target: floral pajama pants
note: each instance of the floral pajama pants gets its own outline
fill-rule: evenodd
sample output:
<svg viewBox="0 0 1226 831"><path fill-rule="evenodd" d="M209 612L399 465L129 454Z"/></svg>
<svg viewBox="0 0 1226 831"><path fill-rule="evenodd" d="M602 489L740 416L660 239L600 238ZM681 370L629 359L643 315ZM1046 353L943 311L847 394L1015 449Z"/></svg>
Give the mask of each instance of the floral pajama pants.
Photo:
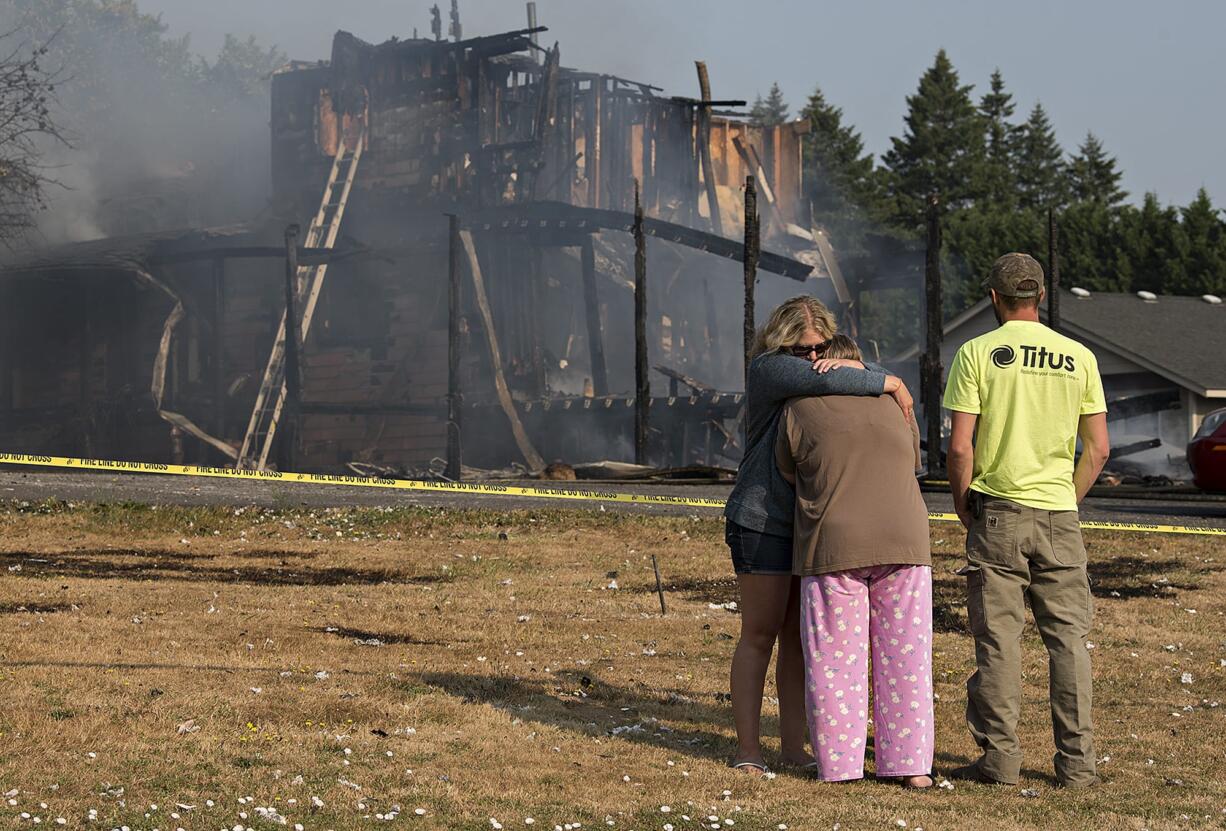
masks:
<svg viewBox="0 0 1226 831"><path fill-rule="evenodd" d="M932 612L930 567L893 565L855 569L803 578L801 592L801 634L806 666L808 723L819 777L829 782L862 778L867 734L869 663L871 655L876 773L880 778L929 775L933 760L934 727L931 658Z"/></svg>

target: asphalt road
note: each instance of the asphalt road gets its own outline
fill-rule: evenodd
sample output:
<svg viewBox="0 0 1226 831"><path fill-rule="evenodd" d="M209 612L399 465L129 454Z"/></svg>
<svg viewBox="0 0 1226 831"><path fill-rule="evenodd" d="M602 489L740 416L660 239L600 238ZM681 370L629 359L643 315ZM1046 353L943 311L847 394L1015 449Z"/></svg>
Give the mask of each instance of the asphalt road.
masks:
<svg viewBox="0 0 1226 831"><path fill-rule="evenodd" d="M171 505L254 505L279 508L310 507L398 506L467 507L506 510L537 506L615 510L653 514L718 515L719 509L593 501L551 500L527 497L418 492L359 487L232 480L162 475L64 472L6 466L0 468L0 502L56 500L79 502L128 502ZM1170 499L1148 499L1090 498L1082 508L1082 520L1153 523L1226 528L1226 501L1193 501ZM613 484L586 482L579 484L582 489L725 499L731 487L726 485ZM952 501L947 493L924 494L930 511L952 512ZM534 482L518 483L563 488L567 484Z"/></svg>

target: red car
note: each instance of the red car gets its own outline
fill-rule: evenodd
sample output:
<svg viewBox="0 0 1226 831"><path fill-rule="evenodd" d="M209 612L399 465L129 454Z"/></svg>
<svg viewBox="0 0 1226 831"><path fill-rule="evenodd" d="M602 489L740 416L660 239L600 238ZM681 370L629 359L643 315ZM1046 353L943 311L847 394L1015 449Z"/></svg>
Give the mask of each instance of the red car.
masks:
<svg viewBox="0 0 1226 831"><path fill-rule="evenodd" d="M1205 491L1226 491L1226 409L1219 409L1208 414L1187 447L1187 459L1193 474L1194 485Z"/></svg>

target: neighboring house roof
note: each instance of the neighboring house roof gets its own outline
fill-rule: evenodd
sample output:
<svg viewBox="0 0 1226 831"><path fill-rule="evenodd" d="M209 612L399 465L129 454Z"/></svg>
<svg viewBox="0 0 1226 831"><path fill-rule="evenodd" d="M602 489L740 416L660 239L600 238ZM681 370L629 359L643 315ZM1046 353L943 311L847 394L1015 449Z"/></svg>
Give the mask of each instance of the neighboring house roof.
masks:
<svg viewBox="0 0 1226 831"><path fill-rule="evenodd" d="M1210 304L1199 297L1159 296L1156 301L1148 302L1128 293L1094 293L1088 298L1080 298L1062 290L1060 308L1062 331L1089 344L1111 351L1180 386L1206 397L1226 397L1226 304ZM949 321L943 329L947 337L988 306L986 298ZM899 355L895 360L913 359L920 351L918 344ZM1047 312L1045 302L1041 309L1041 318L1046 322Z"/></svg>

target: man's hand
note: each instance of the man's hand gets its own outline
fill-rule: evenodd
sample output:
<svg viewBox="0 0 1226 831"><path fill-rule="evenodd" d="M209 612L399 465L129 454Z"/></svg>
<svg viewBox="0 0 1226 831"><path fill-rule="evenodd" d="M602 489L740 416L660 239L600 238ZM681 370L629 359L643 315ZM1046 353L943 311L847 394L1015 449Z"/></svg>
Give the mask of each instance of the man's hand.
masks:
<svg viewBox="0 0 1226 831"><path fill-rule="evenodd" d="M825 373L838 368L846 368L865 369L863 363L859 361L847 359L827 358L829 359L819 359L813 363L813 369L820 373Z"/></svg>
<svg viewBox="0 0 1226 831"><path fill-rule="evenodd" d="M914 400L902 380L896 376L888 375L885 381L884 392L892 397L901 409L906 420L914 418Z"/></svg>
<svg viewBox="0 0 1226 831"><path fill-rule="evenodd" d="M969 507L969 494L964 493L960 499L954 498L955 507L955 511L960 521L966 530L969 531L973 520L973 515Z"/></svg>

